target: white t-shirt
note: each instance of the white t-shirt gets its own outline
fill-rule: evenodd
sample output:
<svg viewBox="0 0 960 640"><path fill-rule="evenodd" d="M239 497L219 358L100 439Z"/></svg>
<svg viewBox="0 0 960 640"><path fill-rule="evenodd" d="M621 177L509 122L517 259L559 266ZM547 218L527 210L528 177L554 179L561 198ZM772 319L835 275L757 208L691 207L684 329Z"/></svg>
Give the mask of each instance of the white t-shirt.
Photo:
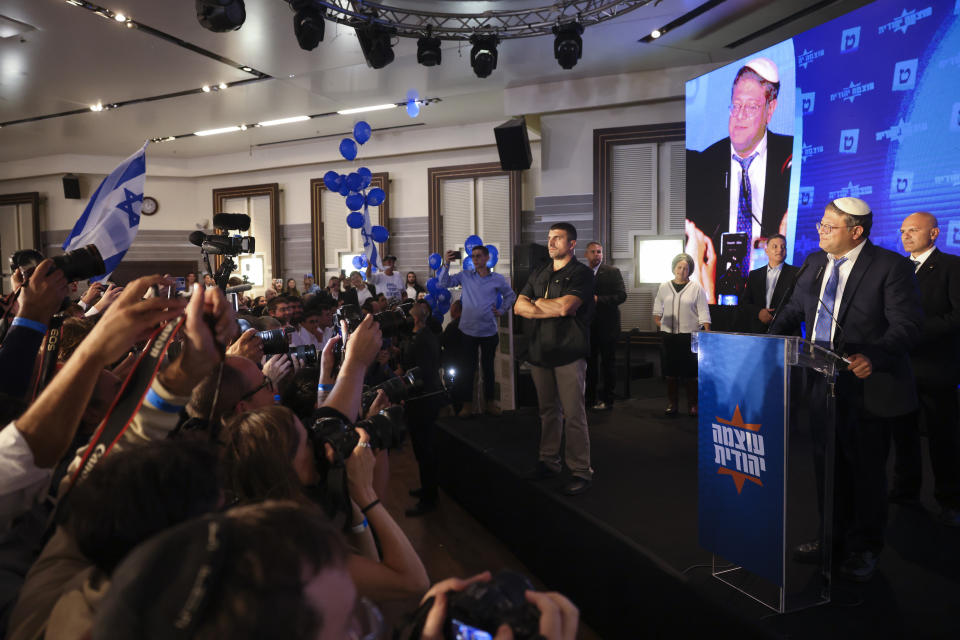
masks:
<svg viewBox="0 0 960 640"><path fill-rule="evenodd" d="M401 297L401 292L404 287L404 277L399 273L395 271L391 275L381 272L376 274L372 274L368 280L376 287L378 293L382 293L389 299L399 300Z"/></svg>

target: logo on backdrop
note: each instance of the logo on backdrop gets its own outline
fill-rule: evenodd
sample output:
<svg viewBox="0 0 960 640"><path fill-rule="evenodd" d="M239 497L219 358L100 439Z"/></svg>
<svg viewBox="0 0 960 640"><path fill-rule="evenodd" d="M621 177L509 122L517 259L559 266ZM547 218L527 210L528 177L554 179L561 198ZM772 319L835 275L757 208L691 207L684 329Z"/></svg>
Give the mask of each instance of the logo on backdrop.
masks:
<svg viewBox="0 0 960 640"><path fill-rule="evenodd" d="M926 122L915 124L906 122L901 118L898 123L885 130L878 131L875 135L876 141L887 139L891 141L902 142L904 138L908 137L918 132L922 132L927 130L928 126Z"/></svg>
<svg viewBox="0 0 960 640"><path fill-rule="evenodd" d="M811 92L809 93L801 93L801 111L803 115L808 115L814 113L816 92Z"/></svg>
<svg viewBox="0 0 960 640"><path fill-rule="evenodd" d="M903 9L901 15L878 28L878 34L899 31L905 35L909 27L913 26L922 19L932 16L933 10L931 6L924 9L907 11Z"/></svg>
<svg viewBox="0 0 960 640"><path fill-rule="evenodd" d="M960 186L960 173L952 173L954 174L949 174L935 177L934 183L939 186L947 185L951 186L956 187Z"/></svg>
<svg viewBox="0 0 960 640"><path fill-rule="evenodd" d="M799 207L803 208L807 208L813 205L815 191L814 187L800 187L799 192Z"/></svg>
<svg viewBox="0 0 960 640"><path fill-rule="evenodd" d="M837 198L844 197L859 197L873 194L873 187L870 185L855 185L850 181L847 186L834 191L829 192L829 197L831 201Z"/></svg>
<svg viewBox="0 0 960 640"><path fill-rule="evenodd" d="M840 52L845 53L856 51L859 47L861 27L858 26L843 30L841 37Z"/></svg>
<svg viewBox="0 0 960 640"><path fill-rule="evenodd" d="M840 136L839 153L854 154L857 152L859 139L859 129L849 129L840 131Z"/></svg>
<svg viewBox="0 0 960 640"><path fill-rule="evenodd" d="M719 465L718 474L731 476L739 495L742 491L745 482L749 481L762 487L761 473L766 473L765 454L763 436L759 434L762 424L748 424L743 421L739 405L737 405L730 420L716 416L717 423L712 424L715 459L715 464Z"/></svg>
<svg viewBox="0 0 960 640"><path fill-rule="evenodd" d="M914 90L917 72L918 59L912 59L899 62L895 65L892 88L893 91Z"/></svg>
<svg viewBox="0 0 960 640"><path fill-rule="evenodd" d="M824 151L824 147L821 145L815 146L804 143L802 149L802 161L804 162L810 157L821 153Z"/></svg>
<svg viewBox="0 0 960 640"><path fill-rule="evenodd" d="M960 221L954 220L950 220L948 228L947 241L947 245L955 247L960 247Z"/></svg>
<svg viewBox="0 0 960 640"><path fill-rule="evenodd" d="M797 65L806 70L809 64L818 59L824 57L825 53L824 49L812 51L806 49L797 57Z"/></svg>
<svg viewBox="0 0 960 640"><path fill-rule="evenodd" d="M860 82L855 83L851 81L850 85L843 88L839 91L832 93L830 98L831 102L838 100L848 101L852 104L855 99L870 91L875 90L875 82L866 83Z"/></svg>
<svg viewBox="0 0 960 640"><path fill-rule="evenodd" d="M892 174L891 185L891 196L899 196L907 194L912 191L913 186L914 172L896 171Z"/></svg>

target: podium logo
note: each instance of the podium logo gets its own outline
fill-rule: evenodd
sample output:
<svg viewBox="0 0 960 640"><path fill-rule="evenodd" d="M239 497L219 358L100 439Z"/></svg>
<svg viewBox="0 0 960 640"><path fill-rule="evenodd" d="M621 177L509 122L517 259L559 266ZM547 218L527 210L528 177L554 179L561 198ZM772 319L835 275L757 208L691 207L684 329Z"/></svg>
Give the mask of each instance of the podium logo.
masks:
<svg viewBox="0 0 960 640"><path fill-rule="evenodd" d="M801 101L801 113L804 115L814 114L815 100L816 95L814 91L809 93L801 93L800 97Z"/></svg>
<svg viewBox="0 0 960 640"><path fill-rule="evenodd" d="M805 49L798 57L797 63L801 68L806 69L810 63L824 56L826 51L823 49L812 51Z"/></svg>
<svg viewBox="0 0 960 640"><path fill-rule="evenodd" d="M847 130L842 130L840 136L839 152L847 154L855 154L858 148L859 134L859 129L849 129Z"/></svg>
<svg viewBox="0 0 960 640"><path fill-rule="evenodd" d="M861 27L857 26L849 29L845 29L842 33L841 38L840 53L847 53L855 51L859 49Z"/></svg>
<svg viewBox="0 0 960 640"><path fill-rule="evenodd" d="M900 196L912 192L914 173L912 172L895 171L892 176L891 183L891 196Z"/></svg>
<svg viewBox="0 0 960 640"><path fill-rule="evenodd" d="M950 118L949 129L952 131L956 132L960 131L960 101L952 105Z"/></svg>
<svg viewBox="0 0 960 640"><path fill-rule="evenodd" d="M932 7L919 10L914 9L910 11L903 9L901 14L886 24L882 25L878 28L878 34L882 34L886 32L900 31L901 33L906 34L908 28L915 25L920 20L932 16L933 11Z"/></svg>
<svg viewBox="0 0 960 640"><path fill-rule="evenodd" d="M918 63L918 59L912 59L899 62L895 65L892 89L894 91L904 91L914 89L915 85Z"/></svg>
<svg viewBox="0 0 960 640"><path fill-rule="evenodd" d="M742 491L745 482L749 481L762 487L761 473L765 473L765 453L763 436L758 433L761 428L761 424L748 424L743 421L738 404L730 420L718 417L712 427L715 457L715 464L719 464L718 475L730 475L739 495Z"/></svg>
<svg viewBox="0 0 960 640"><path fill-rule="evenodd" d="M799 201L798 203L800 208L808 208L812 206L814 201L814 187L800 187L799 192Z"/></svg>

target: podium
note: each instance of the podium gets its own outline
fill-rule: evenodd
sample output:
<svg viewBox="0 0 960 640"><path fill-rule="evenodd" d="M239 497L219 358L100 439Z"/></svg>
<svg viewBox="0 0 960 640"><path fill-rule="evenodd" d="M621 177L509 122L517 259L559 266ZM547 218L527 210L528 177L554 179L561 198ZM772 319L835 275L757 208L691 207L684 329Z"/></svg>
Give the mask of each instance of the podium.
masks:
<svg viewBox="0 0 960 640"><path fill-rule="evenodd" d="M827 390L827 415L834 416L834 381L844 361L833 353L798 337L709 332L693 333L692 348L698 354L699 372L698 476L698 532L700 545L713 554L712 569L713 576L779 613L783 613L829 602L831 581L832 518L822 514L832 514L834 425L827 425L827 448L823 476L817 479L806 413L809 403L802 390L807 376L824 376ZM819 539L823 552L819 565L801 564L792 559L792 549L799 544ZM818 499L818 485L823 487L822 500Z"/></svg>

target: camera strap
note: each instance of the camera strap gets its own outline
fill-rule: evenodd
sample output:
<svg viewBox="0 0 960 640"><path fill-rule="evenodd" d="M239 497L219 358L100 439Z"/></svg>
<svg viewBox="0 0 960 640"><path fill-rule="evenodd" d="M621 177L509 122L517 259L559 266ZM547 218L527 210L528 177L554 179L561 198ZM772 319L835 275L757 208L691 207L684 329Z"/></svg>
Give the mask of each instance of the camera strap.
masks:
<svg viewBox="0 0 960 640"><path fill-rule="evenodd" d="M120 391L109 408L105 417L89 442L79 467L70 479L70 489L80 479L84 478L90 471L112 448L123 435L140 409L171 343L184 322L184 316L173 322L168 322L153 333L122 385Z"/></svg>
<svg viewBox="0 0 960 640"><path fill-rule="evenodd" d="M59 316L53 316L50 321L41 346L41 362L34 386L32 400L36 399L49 382L56 368L58 360L62 330L63 318Z"/></svg>

